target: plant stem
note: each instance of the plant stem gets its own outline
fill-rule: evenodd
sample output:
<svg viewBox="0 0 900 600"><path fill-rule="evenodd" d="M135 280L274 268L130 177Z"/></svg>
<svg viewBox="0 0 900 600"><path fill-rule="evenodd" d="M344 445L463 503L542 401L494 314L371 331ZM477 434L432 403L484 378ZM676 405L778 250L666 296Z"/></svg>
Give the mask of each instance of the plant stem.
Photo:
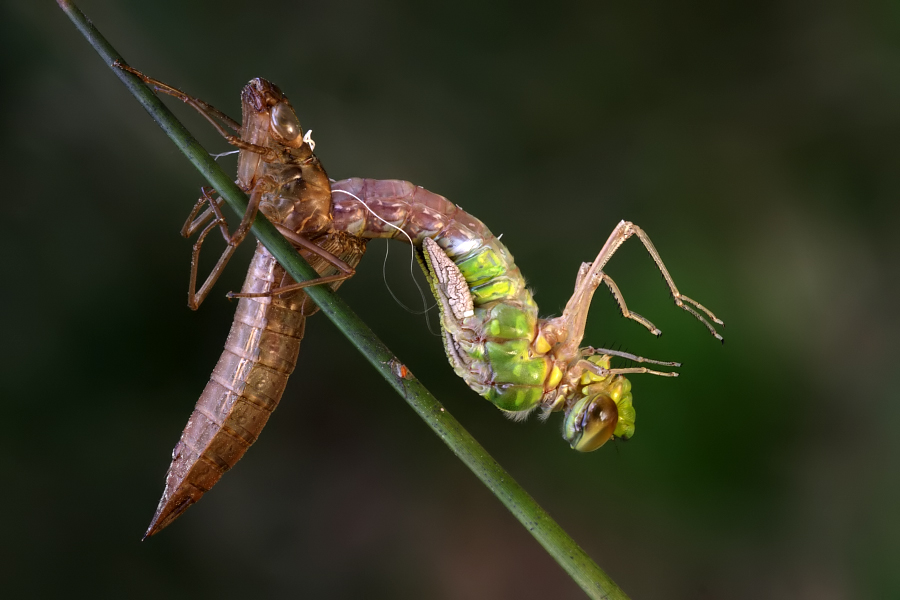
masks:
<svg viewBox="0 0 900 600"><path fill-rule="evenodd" d="M393 354L335 293L325 286L314 286L304 290L383 377L451 449L516 517L583 590L592 598L627 598L623 591L606 575L574 541L442 406L434 396L406 370L400 369L401 363ZM112 65L117 61L125 61L74 4L66 0L58 0L58 4L106 63L204 177L240 216L244 214L248 201L246 196L221 169L210 156L151 90L135 76ZM259 213L251 230L296 281L314 279L317 274L263 215Z"/></svg>

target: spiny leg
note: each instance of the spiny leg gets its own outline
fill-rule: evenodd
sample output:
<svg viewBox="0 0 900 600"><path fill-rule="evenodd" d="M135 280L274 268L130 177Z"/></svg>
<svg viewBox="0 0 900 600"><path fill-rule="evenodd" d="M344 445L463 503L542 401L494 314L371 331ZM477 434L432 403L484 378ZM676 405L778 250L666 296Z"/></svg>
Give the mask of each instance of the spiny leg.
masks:
<svg viewBox="0 0 900 600"><path fill-rule="evenodd" d="M180 232L183 237L188 238L205 225L211 216L215 215L223 222L225 221L220 212L212 208L212 205L208 208L198 217L195 216L207 202L214 203L220 208L224 200L223 198L213 199L213 195L217 193L213 188L201 187L201 196L196 203L186 220ZM224 229L223 234L228 239L227 229Z"/></svg>
<svg viewBox="0 0 900 600"><path fill-rule="evenodd" d="M189 293L189 306L195 310L203 301L223 271L225 266L237 247L245 238L256 217L263 194L272 187L273 183L270 178L263 178L256 183L250 195L250 201L240 224L233 234L229 234L226 221L221 211L219 199L214 199L209 192L214 191L203 187L203 196L193 208L181 233L190 235L214 213L217 219L207 225L194 245ZM268 292L254 293L227 293L228 298L274 296L306 287L344 280L355 274L355 270L337 257L294 232L277 223L275 227L294 244L320 256L342 272L338 274L276 288ZM215 226L219 226L228 245L199 291L195 293L200 249L205 238ZM194 221L191 220L207 201L211 207Z"/></svg>
<svg viewBox="0 0 900 600"><path fill-rule="evenodd" d="M319 285L345 280L355 274L355 270L351 270L351 272L316 278L311 280L299 282L275 288L266 292L227 292L226 298L247 298L270 297L277 296L309 287Z"/></svg>
<svg viewBox="0 0 900 600"><path fill-rule="evenodd" d="M273 223L277 230L296 246L304 249L324 259L341 272L341 273L279 287L266 292L246 293L238 293L230 292L225 295L229 298L246 298L274 296L312 286L345 280L355 274L355 269L331 253L305 238L280 224Z"/></svg>
<svg viewBox="0 0 900 600"><path fill-rule="evenodd" d="M684 304L685 302L695 307L704 313L715 323L724 326L724 322L716 317L711 311L698 302L684 295L679 293L671 276L665 266L658 252L650 240L648 235L639 227L629 222L635 234L636 234L643 244L661 272L674 298L676 305L691 313L699 320L705 324L713 335L719 340L723 340L722 336L718 334L714 327L701 315L690 307Z"/></svg>
<svg viewBox="0 0 900 600"><path fill-rule="evenodd" d="M228 245L224 251L199 291L196 291L196 287L200 249L205 238L215 227L220 226L220 222L217 220L208 224L198 238L197 242L193 246L188 297L188 306L193 310L197 310L208 294L210 290L221 274L225 266L235 251L236 246Z"/></svg>
<svg viewBox="0 0 900 600"><path fill-rule="evenodd" d="M165 83L150 77L120 61L115 61L115 66L136 76L157 92L161 92L179 99L196 110L209 121L218 132L228 143L241 149L260 154L265 162L271 162L278 157L273 149L247 142L234 135L229 134L214 118L219 119L236 132L240 132L241 126L227 115L213 106L178 89Z"/></svg>
<svg viewBox="0 0 900 600"><path fill-rule="evenodd" d="M115 61L115 66L136 76L156 91L175 97L194 108L212 124L222 136L227 138L231 136L212 117L217 117L236 132L240 132L241 126L227 115L206 102L191 96L176 88L150 77L120 61Z"/></svg>
<svg viewBox="0 0 900 600"><path fill-rule="evenodd" d="M604 273L601 273L602 280L606 285L614 297L624 317L635 321L639 323L649 330L653 335L658 336L662 333L654 324L644 317L628 309L620 290L611 277Z"/></svg>
<svg viewBox="0 0 900 600"><path fill-rule="evenodd" d="M663 372L649 369L645 367L634 367L606 369L590 362L585 360L578 360L577 366L603 377L610 375L629 374L648 374L666 377L677 377L680 375L676 372Z"/></svg>
<svg viewBox="0 0 900 600"><path fill-rule="evenodd" d="M240 224L233 234L229 234L226 221L217 200L211 196L208 189L202 188L203 196L194 207L182 230L182 234L191 233L194 226L199 227L207 218L206 213L192 222L191 220L204 203L208 202L213 213L215 213L216 219L207 225L193 246L189 287L188 306L195 311L205 299L211 288L220 276L237 247L246 236L256 216L262 196L272 183L267 177L257 182L252 191L247 208ZM196 290L200 251L205 238L214 227L219 227L226 242L227 246L200 289Z"/></svg>
<svg viewBox="0 0 900 600"><path fill-rule="evenodd" d="M584 347L582 351L583 356L604 355L615 356L628 359L634 362L641 363L655 364L665 366L680 367L681 363L670 361L661 361L647 358L623 351L602 348Z"/></svg>
<svg viewBox="0 0 900 600"><path fill-rule="evenodd" d="M662 333L654 324L644 317L628 309L623 296L620 290L611 277L601 271L593 271L593 277L598 277L608 288L614 297L624 317L635 321L639 323L649 330L654 335L658 336ZM580 288L584 282L587 287L593 284L589 282L585 282L585 277L592 272L592 263L582 263L576 278L576 291Z"/></svg>
<svg viewBox="0 0 900 600"><path fill-rule="evenodd" d="M621 221L612 232L591 267L589 273L585 275L585 279L589 279L591 274L600 273L611 257L627 239L633 235L637 235L656 264L670 290L676 305L690 313L707 327L711 334L721 341L723 338L709 322L698 310L703 312L715 323L722 325L725 324L705 307L692 299L680 293L657 251L647 235L642 229L630 222Z"/></svg>

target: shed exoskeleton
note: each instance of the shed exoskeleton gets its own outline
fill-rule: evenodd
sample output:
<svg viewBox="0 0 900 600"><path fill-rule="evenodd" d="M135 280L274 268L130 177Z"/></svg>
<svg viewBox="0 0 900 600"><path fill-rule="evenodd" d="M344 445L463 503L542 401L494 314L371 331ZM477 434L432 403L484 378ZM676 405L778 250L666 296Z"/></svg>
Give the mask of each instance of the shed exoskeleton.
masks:
<svg viewBox="0 0 900 600"><path fill-rule="evenodd" d="M234 466L258 437L280 400L297 360L307 318L319 310L301 288L324 283L335 289L351 275L364 253L367 240L332 229L330 180L314 154L310 137L304 134L292 105L277 86L261 78L251 80L242 90L242 125L210 105L124 65L119 65L161 92L177 97L202 113L231 144L239 148L238 185L250 195L249 207L235 233L229 233L215 191L204 189L181 232L186 237L202 229L193 250L188 305L198 309L260 210L299 250L321 278L296 284L264 246L258 243L241 292L228 296L240 298L225 348L172 454L164 491L145 538L164 529L215 485L224 473ZM204 284L195 292L199 252L207 235L219 227L228 245ZM229 134L220 121L240 135Z"/></svg>

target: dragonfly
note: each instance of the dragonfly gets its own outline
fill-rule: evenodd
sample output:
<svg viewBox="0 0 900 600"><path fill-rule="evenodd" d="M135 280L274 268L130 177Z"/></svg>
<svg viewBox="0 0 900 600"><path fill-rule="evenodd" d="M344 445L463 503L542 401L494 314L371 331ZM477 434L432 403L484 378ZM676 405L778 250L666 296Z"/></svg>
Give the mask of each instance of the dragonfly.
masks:
<svg viewBox="0 0 900 600"><path fill-rule="evenodd" d="M481 221L443 197L406 181L355 178L332 183L334 227L365 239L383 237L408 241L420 250L421 263L438 304L445 351L455 372L474 390L514 420L523 420L537 409L545 421L552 412L564 411L563 436L573 449L584 452L596 450L613 437L628 439L633 435L635 415L630 382L624 375L641 374L676 377L678 373L639 366L612 368L613 357L664 367L680 367L679 363L649 359L613 349L580 346L593 294L602 283L613 294L623 316L640 324L657 337L662 332L649 320L628 308L619 287L603 269L622 244L633 236L640 240L662 274L676 305L703 323L716 340L724 341L713 324L724 325L708 308L680 292L647 233L632 222L622 221L615 227L593 262L583 262L576 276L575 290L560 317L538 318L538 307L510 251Z"/></svg>
<svg viewBox="0 0 900 600"><path fill-rule="evenodd" d="M648 319L629 309L617 284L603 270L617 250L632 236L640 240L660 271L676 305L698 319L718 341L723 339L714 325L725 325L709 309L679 291L647 233L631 221L619 222L593 261L583 263L577 272L574 292L560 317L538 318L538 307L510 251L481 221L444 197L406 181L353 178L330 182L286 97L276 86L262 79L253 79L242 91L243 122L241 126L210 105L121 64L158 91L179 98L203 114L231 144L239 148L238 184L250 194L250 204L238 228L230 235L213 190L204 190L181 232L188 237L203 227L193 250L188 306L197 309L260 211L306 256L321 277L307 282L294 283L264 247L258 244L242 291L228 296L241 298L225 349L173 453L163 495L145 538L170 524L215 484L257 438L279 400L297 360L305 319L317 310L302 288L325 283L335 289L354 273L370 238L390 238L411 243L439 306L443 344L453 370L474 390L512 419L522 420L538 409L545 420L553 413L563 411L563 436L573 449L583 452L596 450L612 438L629 439L636 429L631 381L624 376L641 373L674 378L678 373L642 366L612 367L613 357L636 363L678 368L677 362L655 360L612 349L581 346L592 296L602 283L612 293L624 318L636 321L657 337L662 332ZM218 226L228 245L204 284L196 291L199 251L206 236ZM222 123L241 135L229 134Z"/></svg>

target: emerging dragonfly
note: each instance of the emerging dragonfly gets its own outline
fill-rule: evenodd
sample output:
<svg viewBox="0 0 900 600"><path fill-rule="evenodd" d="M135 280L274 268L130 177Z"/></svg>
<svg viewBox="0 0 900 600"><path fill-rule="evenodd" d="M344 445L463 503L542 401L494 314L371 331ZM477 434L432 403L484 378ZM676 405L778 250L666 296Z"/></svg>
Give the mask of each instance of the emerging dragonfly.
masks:
<svg viewBox="0 0 900 600"><path fill-rule="evenodd" d="M717 339L722 339L711 322L723 324L710 310L679 292L647 234L633 223L620 221L593 262L581 264L574 292L561 317L539 319L537 307L509 251L484 224L443 197L405 181L350 179L330 184L287 98L273 85L259 78L248 83L242 94L243 128L208 104L120 64L159 91L178 97L204 114L228 142L240 148L238 180L252 200L236 233L228 235L218 201L206 190L192 212L182 233L190 235L215 215L216 219L205 226L194 249L189 304L196 309L247 231L259 209L307 256L322 278L294 284L268 252L259 244L241 293L229 295L242 298L224 352L173 454L165 491L147 535L158 532L204 494L256 439L279 399L296 361L305 318L317 310L300 288L327 282L335 288L354 272L369 239L380 237L403 239L415 245L440 309L445 350L455 371L469 386L516 420L541 407L544 416L564 410L563 436L573 448L582 452L597 449L612 437L632 437L635 417L628 374L678 375L645 367L611 368L611 358L618 357L641 363L677 367L678 363L652 360L614 350L580 346L592 296L601 283L610 289L625 317L640 323L656 336L661 333L649 320L629 310L615 282L602 270L614 253L633 234L641 240L663 275L677 306L699 319ZM218 225L229 245L200 291L195 294L197 259L204 237ZM240 132L241 138L229 134L215 119ZM207 202L210 207L192 223L192 219Z"/></svg>
<svg viewBox="0 0 900 600"><path fill-rule="evenodd" d="M630 382L622 375L643 373L675 377L678 373L657 371L644 367L611 368L611 357L621 357L640 363L677 367L680 363L657 361L614 350L580 346L592 297L601 282L610 289L625 317L638 322L655 335L662 333L649 320L628 309L617 284L602 270L617 249L633 234L644 244L663 276L677 305L701 321L715 338L723 340L710 321L725 324L703 305L680 293L645 231L625 220L618 224L593 262L582 264L576 278L576 288L561 317L538 319L538 309L508 249L478 220L444 198L405 181L350 179L332 184L334 227L364 238L385 237L407 240L421 248L426 274L439 305L445 350L455 371L473 389L515 420L523 419L540 406L545 420L552 412L564 410L563 436L574 449L585 452L597 449L614 436L627 439L634 433L634 414Z"/></svg>

